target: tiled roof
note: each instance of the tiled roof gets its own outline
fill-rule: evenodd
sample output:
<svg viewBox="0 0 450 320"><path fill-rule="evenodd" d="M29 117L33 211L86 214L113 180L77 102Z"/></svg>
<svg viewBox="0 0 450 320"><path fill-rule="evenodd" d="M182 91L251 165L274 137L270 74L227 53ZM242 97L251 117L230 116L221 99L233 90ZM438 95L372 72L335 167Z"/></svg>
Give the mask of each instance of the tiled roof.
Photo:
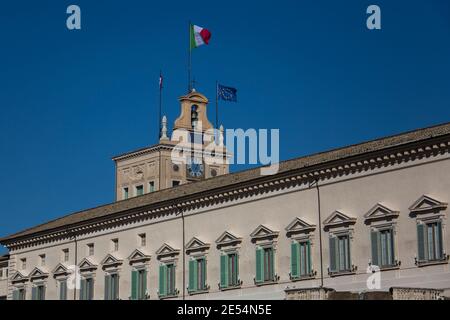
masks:
<svg viewBox="0 0 450 320"><path fill-rule="evenodd" d="M217 189L227 186L239 184L260 178L260 167L248 170L224 175L197 182L190 183L148 194L74 213L60 218L25 230L0 239L0 244L15 239L65 228L69 226L87 222L93 219L104 218L109 215L112 215L132 209L169 201L179 198ZM313 168L318 165L322 165L334 161L366 154L382 150L425 140L435 137L450 135L450 123L446 123L441 125L425 128L349 146L311 155L280 162L279 170L277 176L292 170Z"/></svg>

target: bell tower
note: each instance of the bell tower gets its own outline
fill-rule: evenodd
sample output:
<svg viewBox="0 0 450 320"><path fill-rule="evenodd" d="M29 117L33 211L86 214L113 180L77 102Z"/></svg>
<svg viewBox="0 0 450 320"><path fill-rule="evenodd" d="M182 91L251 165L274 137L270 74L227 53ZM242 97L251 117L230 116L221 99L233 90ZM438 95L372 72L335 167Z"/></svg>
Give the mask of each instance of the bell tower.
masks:
<svg viewBox="0 0 450 320"><path fill-rule="evenodd" d="M179 117L175 120L172 134L169 136L167 125L167 118L163 116L162 123L161 137L158 144L120 155L113 158L116 166L116 200L118 201L172 187L218 176L229 173L228 161L230 156L223 143L223 127L215 131L207 115L208 100L203 94L196 92L194 88L190 93L179 98L181 111Z"/></svg>

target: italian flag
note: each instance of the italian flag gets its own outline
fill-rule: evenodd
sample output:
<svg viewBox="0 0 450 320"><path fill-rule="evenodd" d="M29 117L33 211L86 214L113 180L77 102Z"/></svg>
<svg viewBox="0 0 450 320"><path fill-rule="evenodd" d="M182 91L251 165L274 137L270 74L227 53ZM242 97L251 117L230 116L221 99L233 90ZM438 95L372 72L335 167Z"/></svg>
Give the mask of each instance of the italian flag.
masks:
<svg viewBox="0 0 450 320"><path fill-rule="evenodd" d="M211 33L205 28L195 25L191 25L190 30L190 47L191 49L196 48L204 44L208 45L209 41L211 37Z"/></svg>

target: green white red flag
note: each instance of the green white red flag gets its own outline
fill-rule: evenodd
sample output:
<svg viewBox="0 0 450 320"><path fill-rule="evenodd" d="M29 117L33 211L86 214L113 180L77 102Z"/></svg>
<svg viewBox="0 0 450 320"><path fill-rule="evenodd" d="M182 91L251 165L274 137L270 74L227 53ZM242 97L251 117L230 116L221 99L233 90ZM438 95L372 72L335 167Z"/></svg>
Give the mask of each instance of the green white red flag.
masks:
<svg viewBox="0 0 450 320"><path fill-rule="evenodd" d="M205 44L208 45L211 35L210 31L205 28L195 25L191 25L190 30L190 48L191 50Z"/></svg>

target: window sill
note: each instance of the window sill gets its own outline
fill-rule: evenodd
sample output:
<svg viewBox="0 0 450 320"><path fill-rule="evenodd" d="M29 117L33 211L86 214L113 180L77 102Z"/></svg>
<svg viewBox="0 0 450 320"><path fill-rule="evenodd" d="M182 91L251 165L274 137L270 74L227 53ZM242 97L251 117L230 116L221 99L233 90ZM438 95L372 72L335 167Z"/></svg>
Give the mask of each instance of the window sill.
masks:
<svg viewBox="0 0 450 320"><path fill-rule="evenodd" d="M273 285L278 283L278 280L268 280L270 281L259 282L255 282L255 285L258 286Z"/></svg>
<svg viewBox="0 0 450 320"><path fill-rule="evenodd" d="M418 261L417 264L418 267L423 267L435 265L448 264L448 259L446 258L441 260L425 261Z"/></svg>
<svg viewBox="0 0 450 320"><path fill-rule="evenodd" d="M222 291L228 291L237 289L241 289L241 284L239 284L237 285L225 287L221 287L219 288L221 292Z"/></svg>
<svg viewBox="0 0 450 320"><path fill-rule="evenodd" d="M329 273L330 277L335 277L344 276L353 275L357 273L354 271L340 271L338 272L331 272Z"/></svg>
<svg viewBox="0 0 450 320"><path fill-rule="evenodd" d="M192 295L196 295L201 294L209 293L209 288L206 289L194 291L188 291L188 294L192 296Z"/></svg>
<svg viewBox="0 0 450 320"><path fill-rule="evenodd" d="M178 296L178 294L171 294L169 295L159 296L159 299L162 300L177 298Z"/></svg>
<svg viewBox="0 0 450 320"><path fill-rule="evenodd" d="M313 274L311 275L307 275L293 278L289 279L293 282L295 282L307 280L315 279L315 275Z"/></svg>

